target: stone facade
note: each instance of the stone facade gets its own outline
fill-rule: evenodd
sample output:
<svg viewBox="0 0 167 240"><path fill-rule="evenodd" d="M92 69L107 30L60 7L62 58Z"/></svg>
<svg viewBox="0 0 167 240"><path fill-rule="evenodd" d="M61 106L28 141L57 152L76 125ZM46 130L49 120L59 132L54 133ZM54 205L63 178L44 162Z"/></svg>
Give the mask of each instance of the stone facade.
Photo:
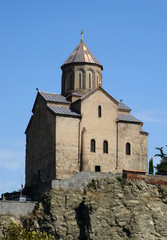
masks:
<svg viewBox="0 0 167 240"><path fill-rule="evenodd" d="M46 109L45 102L40 95L36 102L35 106L33 110L33 115L29 123L30 129L28 125L28 131L26 135L26 183L28 184L32 183L36 183L40 180L50 180L54 178L56 173L55 164L55 153L54 149L55 143L55 117L48 111Z"/></svg>
<svg viewBox="0 0 167 240"><path fill-rule="evenodd" d="M100 85L98 84L102 84L102 80L101 67L95 65L81 64L73 64L69 66L62 67L63 72L62 77L62 94L66 96L68 96L71 92L75 92L76 90L79 94L83 95L92 89L96 88ZM89 80L90 78L90 82L89 84ZM70 82L71 80L71 84Z"/></svg>
<svg viewBox="0 0 167 240"><path fill-rule="evenodd" d="M35 206L36 202L27 202L11 201L0 201L0 216L3 215L10 215L19 216L23 216L27 215L32 212Z"/></svg>
<svg viewBox="0 0 167 240"><path fill-rule="evenodd" d="M107 93L102 87L102 76L101 72L103 68L83 42L81 42L73 53L61 67L63 71L62 78L62 94L55 94L42 92L38 92L33 108L33 114L26 130L26 184L28 185L40 181L47 181L55 179L64 179L74 175L77 171L104 172L110 172L114 174L122 173L122 169L129 169L147 171L148 167L147 160L148 156L147 133L142 128L143 123L135 118L130 113L131 109L121 102L119 102Z"/></svg>

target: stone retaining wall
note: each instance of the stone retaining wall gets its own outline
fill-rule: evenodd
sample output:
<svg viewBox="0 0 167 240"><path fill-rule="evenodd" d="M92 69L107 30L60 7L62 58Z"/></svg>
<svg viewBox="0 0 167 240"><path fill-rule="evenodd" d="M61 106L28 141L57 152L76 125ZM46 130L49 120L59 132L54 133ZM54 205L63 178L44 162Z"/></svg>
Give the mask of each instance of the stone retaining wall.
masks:
<svg viewBox="0 0 167 240"><path fill-rule="evenodd" d="M27 202L11 201L0 201L0 215L12 215L16 216L27 215L32 212L35 206L36 202Z"/></svg>
<svg viewBox="0 0 167 240"><path fill-rule="evenodd" d="M83 171L81 172L75 174L75 175L63 180L52 180L51 187L52 188L60 189L60 188L68 190L73 189L78 190L82 190L94 179L111 178L115 178L116 176L120 176L122 175L118 175L110 173L94 172L89 172Z"/></svg>

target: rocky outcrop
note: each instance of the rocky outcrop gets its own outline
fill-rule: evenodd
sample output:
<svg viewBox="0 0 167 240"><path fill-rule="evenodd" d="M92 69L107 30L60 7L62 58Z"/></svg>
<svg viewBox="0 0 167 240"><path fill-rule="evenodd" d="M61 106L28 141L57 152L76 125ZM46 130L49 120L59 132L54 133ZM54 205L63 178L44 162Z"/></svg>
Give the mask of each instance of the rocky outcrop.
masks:
<svg viewBox="0 0 167 240"><path fill-rule="evenodd" d="M118 179L109 179L95 180L86 187L84 191L77 191L52 190L43 195L41 201L36 207L33 213L23 221L26 228L32 228L41 231L45 231L54 235L56 239L63 240L111 240L129 240L127 239L136 240L163 240L167 239L167 187L165 186L151 185L139 180L125 180L120 178Z"/></svg>
<svg viewBox="0 0 167 240"><path fill-rule="evenodd" d="M20 218L15 216L7 215L1 215L0 218L0 238L1 240L3 236L4 237L5 232L9 225L10 225L11 221L12 221L18 224L22 224Z"/></svg>

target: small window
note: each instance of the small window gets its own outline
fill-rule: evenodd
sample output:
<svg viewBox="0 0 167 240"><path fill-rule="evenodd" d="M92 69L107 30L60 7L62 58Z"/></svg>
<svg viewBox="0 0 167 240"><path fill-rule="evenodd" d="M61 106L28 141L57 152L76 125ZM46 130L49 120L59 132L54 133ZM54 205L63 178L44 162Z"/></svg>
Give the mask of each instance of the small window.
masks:
<svg viewBox="0 0 167 240"><path fill-rule="evenodd" d="M131 149L130 144L128 141L126 144L126 155L130 155L131 154L131 150L130 147Z"/></svg>
<svg viewBox="0 0 167 240"><path fill-rule="evenodd" d="M97 77L97 88L98 86L98 75Z"/></svg>
<svg viewBox="0 0 167 240"><path fill-rule="evenodd" d="M91 90L91 74L89 74L89 87Z"/></svg>
<svg viewBox="0 0 167 240"><path fill-rule="evenodd" d="M79 73L79 87L81 90L81 73Z"/></svg>
<svg viewBox="0 0 167 240"><path fill-rule="evenodd" d="M102 110L100 104L98 107L98 117L100 118L102 115Z"/></svg>
<svg viewBox="0 0 167 240"><path fill-rule="evenodd" d="M93 138L91 141L91 147L90 145L91 149L91 152L95 152L95 140Z"/></svg>
<svg viewBox="0 0 167 240"><path fill-rule="evenodd" d="M74 89L74 85L73 78L72 74L70 74L70 90L73 90Z"/></svg>
<svg viewBox="0 0 167 240"><path fill-rule="evenodd" d="M66 80L66 90L68 91L70 88L70 82L67 78Z"/></svg>
<svg viewBox="0 0 167 240"><path fill-rule="evenodd" d="M85 89L86 85L85 84L85 79L83 77L83 84L82 88Z"/></svg>
<svg viewBox="0 0 167 240"><path fill-rule="evenodd" d="M97 166L96 164L95 168L95 172L100 172L100 166Z"/></svg>
<svg viewBox="0 0 167 240"><path fill-rule="evenodd" d="M103 153L107 153L108 155L108 143L109 142L105 141L103 143Z"/></svg>

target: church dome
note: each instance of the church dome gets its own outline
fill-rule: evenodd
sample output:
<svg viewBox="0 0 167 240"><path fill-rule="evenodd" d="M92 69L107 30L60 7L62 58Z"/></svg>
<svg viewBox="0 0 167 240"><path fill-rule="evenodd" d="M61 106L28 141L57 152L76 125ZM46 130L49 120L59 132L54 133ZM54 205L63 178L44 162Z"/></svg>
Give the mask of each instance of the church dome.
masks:
<svg viewBox="0 0 167 240"><path fill-rule="evenodd" d="M83 36L79 44L68 58L61 67L62 71L62 87L61 85L62 91L62 95L66 96L66 97L70 95L75 93L76 96L76 94L83 95L90 91L91 90L96 88L100 86L102 86L102 73L103 67L100 62L96 59L92 53L88 48L83 41Z"/></svg>
<svg viewBox="0 0 167 240"><path fill-rule="evenodd" d="M67 64L80 63L95 64L99 66L103 69L103 66L101 64L95 57L83 41L82 39L81 42L79 44L68 58L61 67L62 68Z"/></svg>

